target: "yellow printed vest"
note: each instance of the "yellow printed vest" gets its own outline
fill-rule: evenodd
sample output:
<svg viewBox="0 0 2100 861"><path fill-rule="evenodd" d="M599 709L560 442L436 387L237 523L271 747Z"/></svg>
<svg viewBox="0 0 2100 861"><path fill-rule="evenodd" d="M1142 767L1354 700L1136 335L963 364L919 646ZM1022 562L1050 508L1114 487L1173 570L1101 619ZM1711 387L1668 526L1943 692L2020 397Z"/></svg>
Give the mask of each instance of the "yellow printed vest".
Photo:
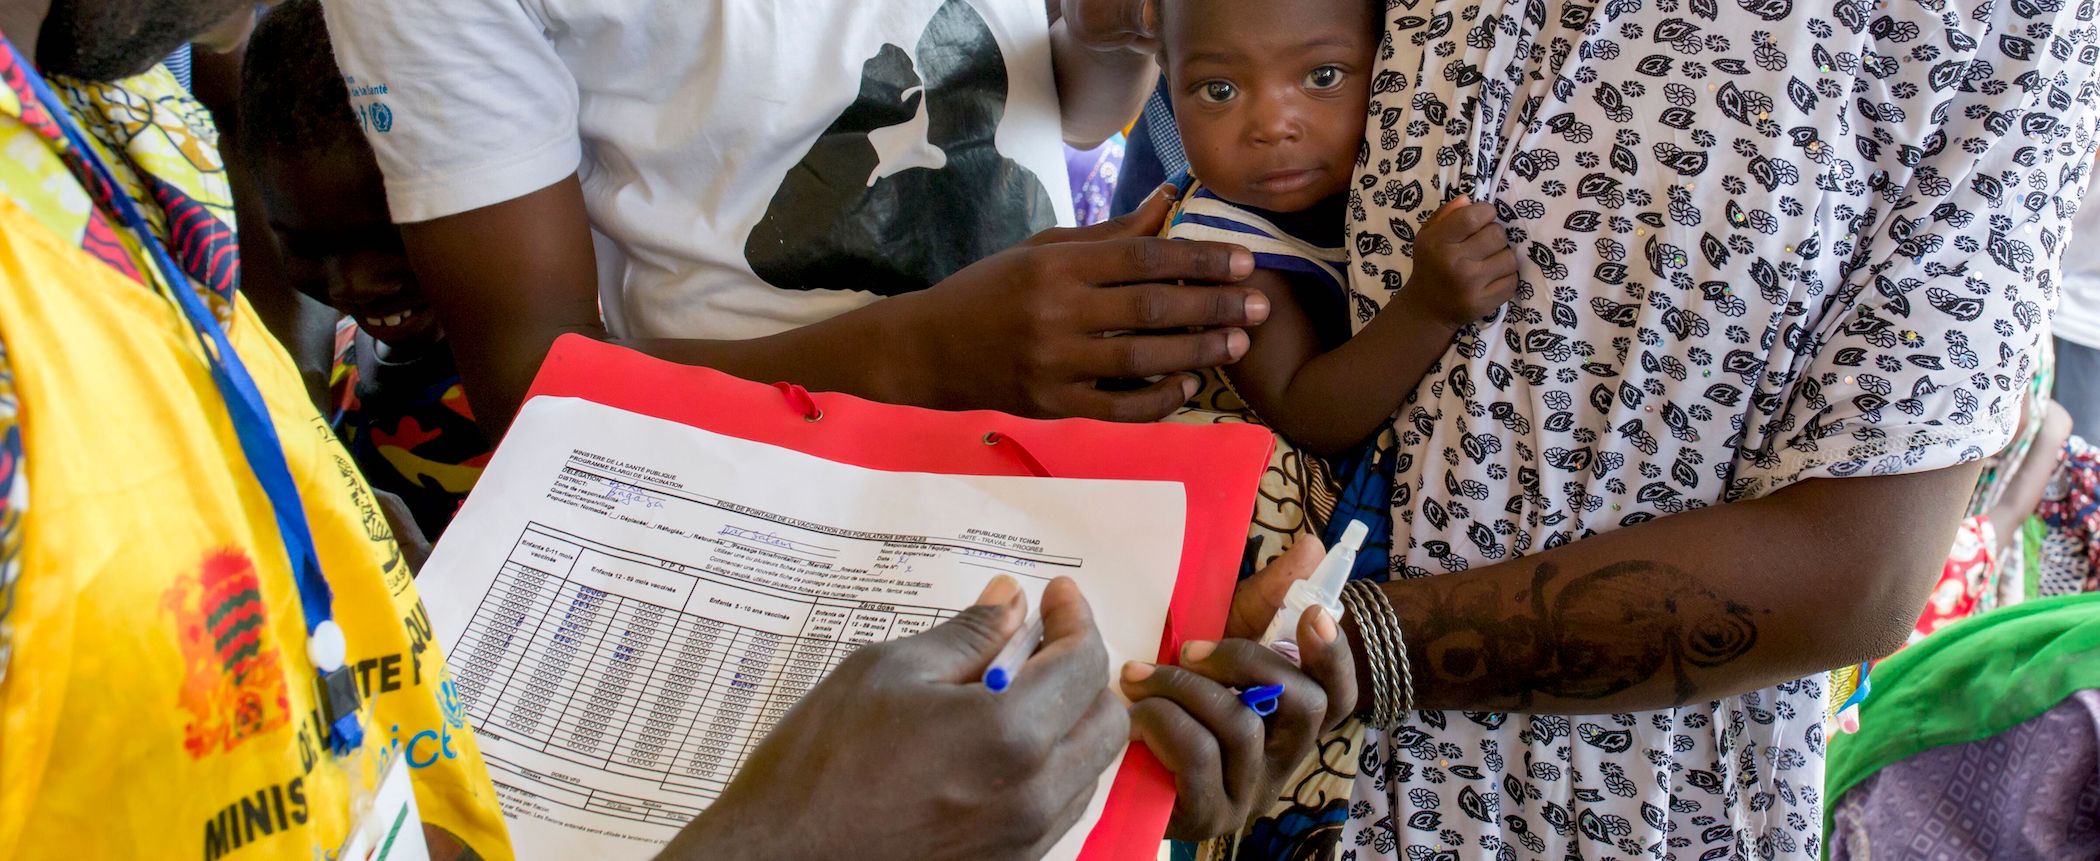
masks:
<svg viewBox="0 0 2100 861"><path fill-rule="evenodd" d="M53 230L63 211L0 192L0 344L13 371L29 496L20 573L10 611L12 651L0 680L0 859L329 859L350 833L353 771L369 773L396 756L407 760L423 822L436 828L434 854L458 842L480 857L507 860L512 854L496 799L411 576L364 481L312 405L293 363L237 294L228 310L230 339L265 398L298 488L366 701L369 757L338 761L323 745L298 591L265 495L252 477L195 339L180 312L162 293L127 278ZM72 181L55 155L18 146L8 171L37 171L53 183ZM0 111L0 142L20 143L24 128L15 117Z"/></svg>

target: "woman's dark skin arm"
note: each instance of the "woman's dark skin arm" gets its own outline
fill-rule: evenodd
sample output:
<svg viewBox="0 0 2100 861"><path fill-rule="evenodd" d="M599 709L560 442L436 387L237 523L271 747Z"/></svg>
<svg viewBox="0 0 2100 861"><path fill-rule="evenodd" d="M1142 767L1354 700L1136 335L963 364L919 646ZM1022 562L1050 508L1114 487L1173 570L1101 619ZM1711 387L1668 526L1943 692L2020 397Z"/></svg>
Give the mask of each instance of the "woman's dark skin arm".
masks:
<svg viewBox="0 0 2100 861"><path fill-rule="evenodd" d="M1386 584L1411 657L1416 705L1425 709L1583 714L1648 710L1741 693L1892 652L1902 644L1940 569L1978 469L1968 465L1909 475L1806 481L1759 500L1702 509L1629 527L1501 565ZM1353 615L1343 617L1341 638L1326 640L1317 610L1300 622L1299 643L1310 644L1303 674L1248 638L1281 602L1289 577L1249 579L1235 594L1229 640L1188 644L1179 667L1137 665L1125 670L1123 689L1133 699L1132 730L1163 755L1181 790L1173 824L1176 837L1199 838L1240 828L1313 751L1304 727L1331 728L1345 713L1370 709L1369 656ZM1233 699L1230 687L1281 681L1308 696L1296 702L1304 716L1266 728ZM1302 542L1273 567L1308 567L1318 560L1316 542ZM1334 660L1354 661L1353 678L1326 670ZM1337 706L1354 693L1353 709Z"/></svg>
<svg viewBox="0 0 2100 861"><path fill-rule="evenodd" d="M1582 714L1651 710L1733 695L1888 654L1901 646L1941 568L1979 469L1973 464L1916 474L1807 480L1761 499L1694 510L1635 525L1505 563L1445 575L1392 581L1383 586L1394 607L1411 658L1416 702L1420 708ZM1356 619L1344 618L1362 679L1371 678ZM1360 685L1360 708L1369 706L1369 687Z"/></svg>
<svg viewBox="0 0 2100 861"><path fill-rule="evenodd" d="M619 342L662 358L768 382L779 380L891 402L949 409L991 408L1022 415L1148 421L1163 417L1186 401L1194 379L1180 373L1235 361L1246 342L1240 327L1259 325L1270 309L1262 293L1237 286L1180 286L1179 281L1228 285L1253 271L1252 256L1236 246L1155 238L1171 199L1158 193L1140 211L1091 227L1047 231L1018 247L983 260L924 291L883 300L823 322L773 336L746 340L633 339ZM594 258L580 186L574 177L504 203L401 228L417 277L444 324L478 421L496 438L507 427L553 339L568 332L613 341L600 319ZM1128 393L1098 390L1096 379L1169 375L1156 384ZM1107 338L1102 333L1132 330L1171 332Z"/></svg>

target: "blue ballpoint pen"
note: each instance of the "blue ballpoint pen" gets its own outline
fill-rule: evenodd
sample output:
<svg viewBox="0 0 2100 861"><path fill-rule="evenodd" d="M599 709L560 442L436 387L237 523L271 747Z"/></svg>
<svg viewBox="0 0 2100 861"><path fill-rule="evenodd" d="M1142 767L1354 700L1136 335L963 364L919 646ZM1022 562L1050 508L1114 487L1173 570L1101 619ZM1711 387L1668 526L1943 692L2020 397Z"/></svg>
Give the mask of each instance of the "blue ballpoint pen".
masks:
<svg viewBox="0 0 2100 861"><path fill-rule="evenodd" d="M985 686L994 693L1002 692L1012 685L1020 668L1041 642L1044 628L1040 615L1035 615L1029 620L1000 651L985 671L983 678Z"/></svg>

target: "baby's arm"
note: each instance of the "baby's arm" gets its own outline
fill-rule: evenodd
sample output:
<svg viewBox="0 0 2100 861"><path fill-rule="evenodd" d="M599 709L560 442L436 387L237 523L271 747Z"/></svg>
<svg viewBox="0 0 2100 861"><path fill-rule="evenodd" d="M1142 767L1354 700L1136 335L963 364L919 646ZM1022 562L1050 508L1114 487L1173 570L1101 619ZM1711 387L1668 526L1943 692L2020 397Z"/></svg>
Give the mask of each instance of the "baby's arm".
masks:
<svg viewBox="0 0 2100 861"><path fill-rule="evenodd" d="M1516 282L1516 259L1490 205L1453 201L1431 218L1416 242L1416 274L1371 323L1347 342L1323 353L1311 319L1285 273L1259 269L1243 283L1264 291L1272 307L1268 321L1252 330L1250 348L1239 362L1224 369L1235 389L1259 418L1291 441L1318 455L1340 454L1375 434L1445 351L1460 328L1487 315L1512 295Z"/></svg>

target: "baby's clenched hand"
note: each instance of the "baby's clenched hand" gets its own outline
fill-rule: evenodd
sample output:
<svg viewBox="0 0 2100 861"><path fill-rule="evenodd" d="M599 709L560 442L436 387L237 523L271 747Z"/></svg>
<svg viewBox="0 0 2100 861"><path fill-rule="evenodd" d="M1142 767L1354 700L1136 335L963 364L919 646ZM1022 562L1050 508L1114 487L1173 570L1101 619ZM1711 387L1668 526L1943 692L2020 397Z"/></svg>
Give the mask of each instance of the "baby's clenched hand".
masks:
<svg viewBox="0 0 2100 861"><path fill-rule="evenodd" d="M1512 298L1517 282L1517 260L1492 204L1474 202L1461 198L1448 202L1431 216L1420 232L1414 246L1414 273L1403 288L1400 296L1415 303L1432 316L1455 327L1478 321Z"/></svg>

